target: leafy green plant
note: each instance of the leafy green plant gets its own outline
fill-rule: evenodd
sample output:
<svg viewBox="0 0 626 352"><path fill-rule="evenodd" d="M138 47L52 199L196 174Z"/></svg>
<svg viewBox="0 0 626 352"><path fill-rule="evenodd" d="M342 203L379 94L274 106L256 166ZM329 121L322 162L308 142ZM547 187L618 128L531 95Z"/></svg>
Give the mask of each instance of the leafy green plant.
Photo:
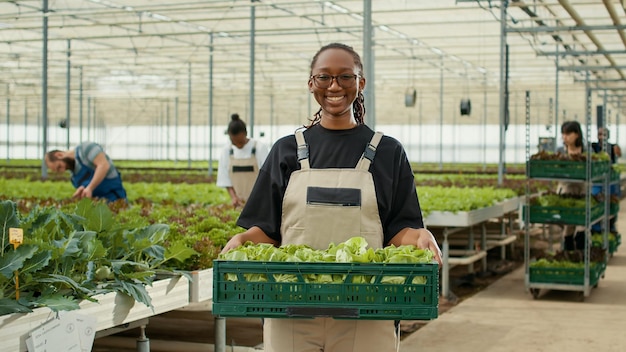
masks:
<svg viewBox="0 0 626 352"><path fill-rule="evenodd" d="M23 217L17 210L15 203L11 201L0 201L1 246L0 251L0 315L19 312L29 312L38 307L48 307L54 311L79 309L78 300L93 300L95 295L113 292L121 292L151 308L151 300L145 288L155 280L157 274L173 274L178 272L173 266L186 260L197 252L180 242L171 242L165 247L169 234L169 225L155 224L134 228L132 223L124 224L116 221L114 214L105 203L84 199L77 203L73 212L64 212L54 207L36 207ZM9 242L9 228L21 228L24 233L24 243L15 249Z"/></svg>
<svg viewBox="0 0 626 352"><path fill-rule="evenodd" d="M220 255L219 259L231 261L266 261L270 262L353 263L432 263L434 254L430 249L420 249L413 245L391 246L376 249L370 248L364 237L356 236L337 244L331 243L327 249L320 250L314 249L304 244L289 244L278 247L265 243L255 244L249 241L240 246ZM304 275L305 282L322 283L343 283L347 275L332 275L320 273ZM264 282L268 281L267 275L263 273L244 273L243 277L250 282ZM351 277L351 283L374 283L375 276L371 275L356 275ZM295 274L274 274L274 282L298 282ZM399 276L384 276L380 282L384 284L403 284L407 278ZM426 284L426 277L417 276L412 279L412 284ZM225 278L229 281L239 281L239 276L234 273L228 273Z"/></svg>
<svg viewBox="0 0 626 352"><path fill-rule="evenodd" d="M454 213L462 211L468 211L493 206L498 202L507 199L517 197L517 193L510 189L502 189L490 187L444 187L438 186L436 187L418 187L417 190L423 215L427 216L433 211L446 211Z"/></svg>
<svg viewBox="0 0 626 352"><path fill-rule="evenodd" d="M545 207L577 208L585 208L586 204L585 195L567 194L557 194L553 192L548 192L539 196L531 198L530 204ZM590 202L591 206L597 205L599 201L598 201L595 196L590 198Z"/></svg>

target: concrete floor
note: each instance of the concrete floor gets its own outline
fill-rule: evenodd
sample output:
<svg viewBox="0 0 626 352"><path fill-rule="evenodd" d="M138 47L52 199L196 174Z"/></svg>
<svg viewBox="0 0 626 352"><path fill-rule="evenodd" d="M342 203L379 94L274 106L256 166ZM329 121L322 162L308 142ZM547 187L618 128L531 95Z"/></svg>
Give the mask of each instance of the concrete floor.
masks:
<svg viewBox="0 0 626 352"><path fill-rule="evenodd" d="M585 352L589 351L620 352L626 351L626 250L622 246L609 261L604 277L584 300L580 301L581 293L572 291L543 291L536 300L525 289L523 267L510 273L474 296L465 300L409 336L401 344L400 351L405 352L413 351L446 352L458 351L467 352L525 352L529 351L556 352ZM622 201L617 225L620 233L626 234L626 203Z"/></svg>

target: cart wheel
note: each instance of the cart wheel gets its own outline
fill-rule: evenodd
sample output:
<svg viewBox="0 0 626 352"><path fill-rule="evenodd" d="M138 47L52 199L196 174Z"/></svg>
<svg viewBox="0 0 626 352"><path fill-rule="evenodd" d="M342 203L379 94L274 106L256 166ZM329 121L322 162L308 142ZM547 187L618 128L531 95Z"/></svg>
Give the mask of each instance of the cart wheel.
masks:
<svg viewBox="0 0 626 352"><path fill-rule="evenodd" d="M583 291L579 292L578 293L578 297L577 297L579 302L584 302L585 300L585 295Z"/></svg>
<svg viewBox="0 0 626 352"><path fill-rule="evenodd" d="M532 293L533 299L537 299L539 295L540 291L540 289L532 289L531 287L530 291L531 295Z"/></svg>

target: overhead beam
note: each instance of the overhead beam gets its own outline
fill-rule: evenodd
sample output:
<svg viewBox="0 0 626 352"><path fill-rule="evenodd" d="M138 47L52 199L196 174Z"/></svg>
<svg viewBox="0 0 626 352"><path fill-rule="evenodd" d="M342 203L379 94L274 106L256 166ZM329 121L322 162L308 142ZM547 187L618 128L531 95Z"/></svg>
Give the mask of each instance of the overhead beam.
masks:
<svg viewBox="0 0 626 352"><path fill-rule="evenodd" d="M568 50L564 52L550 51L538 51L536 56L582 56L609 55L613 55L626 54L626 50L595 50L591 51L581 50Z"/></svg>
<svg viewBox="0 0 626 352"><path fill-rule="evenodd" d="M615 82L626 82L625 80L621 79L591 79L587 80L583 79L579 79L575 78L574 81L577 82L583 82L596 83Z"/></svg>
<svg viewBox="0 0 626 352"><path fill-rule="evenodd" d="M613 30L622 30L626 29L626 25L577 25L575 26L543 26L528 28L507 28L507 32L512 33L549 33L583 31L590 31Z"/></svg>
<svg viewBox="0 0 626 352"><path fill-rule="evenodd" d="M622 65L609 65L603 66L583 65L575 65L571 66L564 66L558 67L558 70L563 71L600 71L611 70L615 69L618 70L622 69L626 69L626 66Z"/></svg>
<svg viewBox="0 0 626 352"><path fill-rule="evenodd" d="M573 8L568 0L558 0L559 3L563 8L571 17L575 21L578 26L587 27L583 19L574 8ZM589 30L585 30L584 32L587 36L599 50L605 50L603 43L598 39L593 31ZM613 66L617 66L615 60L609 55L605 55L606 60ZM617 71L620 76L621 77L626 79L626 75L619 69Z"/></svg>

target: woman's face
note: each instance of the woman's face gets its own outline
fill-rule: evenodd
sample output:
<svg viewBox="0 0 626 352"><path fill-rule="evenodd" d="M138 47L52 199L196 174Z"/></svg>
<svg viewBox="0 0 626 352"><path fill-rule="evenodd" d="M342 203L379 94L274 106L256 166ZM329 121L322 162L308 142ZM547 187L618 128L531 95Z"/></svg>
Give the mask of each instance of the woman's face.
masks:
<svg viewBox="0 0 626 352"><path fill-rule="evenodd" d="M571 147L575 146L576 141L578 138L578 134L575 132L570 132L568 133L562 133L562 135L563 143L569 147Z"/></svg>
<svg viewBox="0 0 626 352"><path fill-rule="evenodd" d="M234 134L229 134L229 138L230 138L232 144L239 149L243 148L246 144L248 142L247 133L245 132L240 132L242 133Z"/></svg>
<svg viewBox="0 0 626 352"><path fill-rule="evenodd" d="M325 120L332 119L334 124L339 120L343 120L347 122L355 121L352 112L352 105L359 93L365 87L365 79L359 76L359 71L358 66L354 64L354 59L350 53L341 49L328 49L320 53L316 62L312 69L311 75L314 76L320 75L331 76L330 86L326 88L319 88L314 78L309 79L308 86L322 110L322 124L324 125ZM348 82L345 78L341 79L343 82L341 86L338 81L340 75L358 75L354 78L354 82Z"/></svg>

